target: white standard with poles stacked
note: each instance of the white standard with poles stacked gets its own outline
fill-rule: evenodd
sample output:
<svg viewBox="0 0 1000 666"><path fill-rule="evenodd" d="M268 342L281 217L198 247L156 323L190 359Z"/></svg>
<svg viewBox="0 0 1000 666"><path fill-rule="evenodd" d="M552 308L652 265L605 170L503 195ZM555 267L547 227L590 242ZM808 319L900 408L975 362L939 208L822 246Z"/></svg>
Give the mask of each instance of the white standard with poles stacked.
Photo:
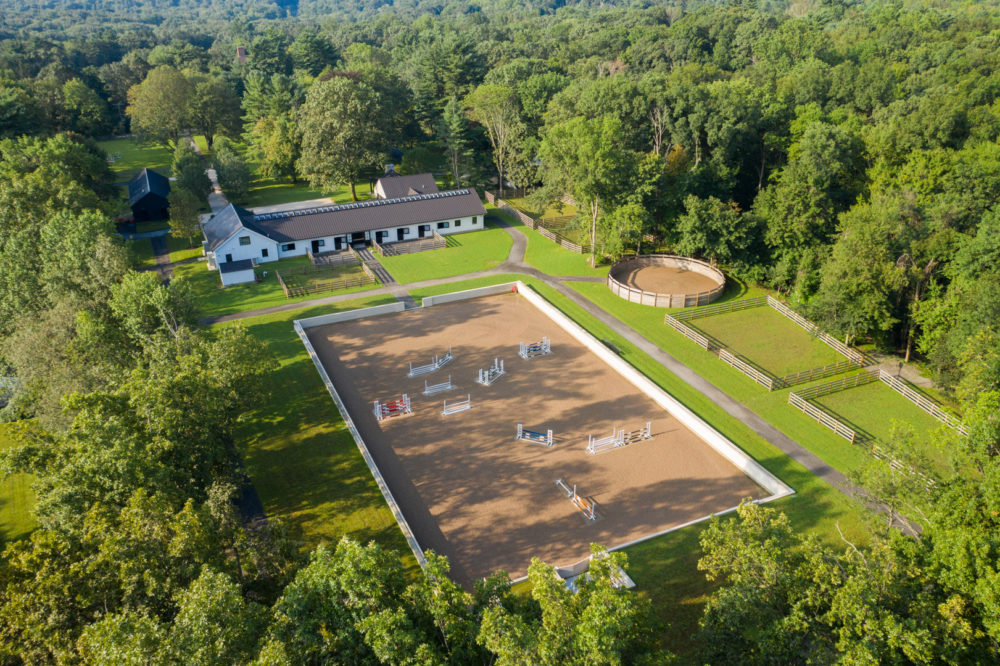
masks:
<svg viewBox="0 0 1000 666"><path fill-rule="evenodd" d="M524 429L522 423L517 425L516 441L524 440L540 444L549 447L553 446L553 431L549 428L546 433Z"/></svg>
<svg viewBox="0 0 1000 666"><path fill-rule="evenodd" d="M486 369L480 368L478 374L477 383L487 386L491 385L500 377L505 374L504 363L502 359L495 358L492 366Z"/></svg>
<svg viewBox="0 0 1000 666"><path fill-rule="evenodd" d="M588 520L596 520L597 516L596 511L596 502L582 497L578 495L575 483L571 490L561 479L557 479L556 485L565 492L567 496Z"/></svg>
<svg viewBox="0 0 1000 666"><path fill-rule="evenodd" d="M551 343L548 337L543 337L541 341L530 343L520 342L519 356L527 361L536 356L551 354Z"/></svg>
<svg viewBox="0 0 1000 666"><path fill-rule="evenodd" d="M604 437L596 438L592 435L588 436L588 443L587 450L591 455L614 448L622 447L635 442L651 438L651 422L647 422L644 427L637 430L629 431L622 429L614 429L611 435Z"/></svg>
<svg viewBox="0 0 1000 666"><path fill-rule="evenodd" d="M446 400L443 401L443 406L442 415L448 415L471 409L471 395L467 393L467 399L454 401L450 403Z"/></svg>
<svg viewBox="0 0 1000 666"><path fill-rule="evenodd" d="M373 412L379 422L393 417L411 414L412 410L410 400L407 394L403 394L400 398L383 402L375 399Z"/></svg>

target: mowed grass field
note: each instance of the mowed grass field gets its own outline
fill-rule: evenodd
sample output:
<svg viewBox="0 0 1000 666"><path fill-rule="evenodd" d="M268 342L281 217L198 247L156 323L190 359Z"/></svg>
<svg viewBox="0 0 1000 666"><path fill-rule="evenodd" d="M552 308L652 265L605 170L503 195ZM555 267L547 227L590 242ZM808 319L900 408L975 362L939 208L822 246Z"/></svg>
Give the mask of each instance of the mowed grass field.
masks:
<svg viewBox="0 0 1000 666"><path fill-rule="evenodd" d="M96 142L99 146L116 159L109 165L114 173L118 182L128 181L144 168L151 168L167 178L171 175L170 166L173 156L173 149L168 145L149 142L142 142L129 138L123 138ZM116 155L122 155L119 160Z"/></svg>
<svg viewBox="0 0 1000 666"><path fill-rule="evenodd" d="M925 412L881 381L871 383L816 398L812 401L836 417L875 440L888 441L895 423L907 424L913 428L914 444L941 472L947 471L947 457L945 452L933 443L938 439L934 434L948 427Z"/></svg>
<svg viewBox="0 0 1000 666"><path fill-rule="evenodd" d="M236 285L223 288L217 271L209 270L204 262L194 262L174 267L174 278L185 278L192 291L199 317L213 317L298 302L329 295L354 292L377 288L378 283L344 289L315 293L287 299L275 276L275 270L294 267L311 265L307 257L297 257L259 265L255 270L259 282ZM362 269L354 267L360 273Z"/></svg>
<svg viewBox="0 0 1000 666"><path fill-rule="evenodd" d="M193 240L193 244L189 244L188 238L181 238L168 235L165 237L171 263L203 256L201 246L201 238L196 236Z"/></svg>
<svg viewBox="0 0 1000 666"><path fill-rule="evenodd" d="M442 249L397 256L379 257L379 261L399 283L408 283L437 278L454 276L494 268L506 260L513 242L511 237L503 228L490 227L477 231L445 236L448 246Z"/></svg>
<svg viewBox="0 0 1000 666"><path fill-rule="evenodd" d="M393 302L391 295L344 302L340 304L248 319L238 323L264 343L279 364L279 369L269 376L270 399L251 410L238 428L237 437L247 470L269 516L283 521L306 549L323 542L334 543L343 535L350 535L362 542L372 540L398 551L412 567L416 562L376 484L303 345L293 329L292 320L326 313Z"/></svg>
<svg viewBox="0 0 1000 666"><path fill-rule="evenodd" d="M707 334L775 376L782 376L847 360L843 356L774 309L765 305L758 307L689 320L684 323Z"/></svg>
<svg viewBox="0 0 1000 666"><path fill-rule="evenodd" d="M17 474L0 481L0 548L4 543L25 537L34 529L35 521L31 512L34 504L34 494L31 488L33 477L26 474ZM14 424L0 423L0 450L5 450L15 445L13 434Z"/></svg>

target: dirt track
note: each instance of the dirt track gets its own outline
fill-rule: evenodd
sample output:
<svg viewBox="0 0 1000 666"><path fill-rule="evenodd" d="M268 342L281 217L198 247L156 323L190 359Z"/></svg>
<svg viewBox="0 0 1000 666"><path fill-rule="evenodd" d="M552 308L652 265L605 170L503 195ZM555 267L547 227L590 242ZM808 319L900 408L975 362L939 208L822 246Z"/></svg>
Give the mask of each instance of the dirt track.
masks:
<svg viewBox="0 0 1000 666"><path fill-rule="evenodd" d="M532 556L553 564L566 565L587 557L591 541L612 546L736 505L742 497L763 497L762 490L528 302L515 295L503 295L310 329L309 337L344 400L421 546L450 556L454 578L465 584L503 567L514 577L524 575ZM654 438L594 456L586 453L587 434L606 435L615 427L637 428L651 420ZM393 399L405 391L412 399L415 414L379 424L371 413L373 399ZM554 484L560 478L598 503L598 521L587 521ZM422 365L451 346L456 360L433 374L408 379L407 361ZM527 428L555 430L556 444L551 448L513 440L518 421ZM517 357L518 341L538 341L544 334L552 340L553 354L526 361ZM504 360L507 374L490 388L474 383L478 368L488 366L496 355ZM473 409L442 417L442 400L462 398L471 393ZM458 389L429 397L422 395L425 379L431 384L445 381L450 373Z"/></svg>
<svg viewBox="0 0 1000 666"><path fill-rule="evenodd" d="M693 294L712 290L719 286L716 280L696 272L674 267L651 265L628 269L623 268L613 273L613 277L621 283L639 290L663 294Z"/></svg>

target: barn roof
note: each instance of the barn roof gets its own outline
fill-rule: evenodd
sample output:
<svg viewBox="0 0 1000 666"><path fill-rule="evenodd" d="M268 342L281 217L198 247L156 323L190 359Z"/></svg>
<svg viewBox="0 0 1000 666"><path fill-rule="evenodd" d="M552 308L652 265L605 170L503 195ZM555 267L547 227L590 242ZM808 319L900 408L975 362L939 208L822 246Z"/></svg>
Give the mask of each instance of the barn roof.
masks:
<svg viewBox="0 0 1000 666"><path fill-rule="evenodd" d="M475 216L485 216L485 209L475 190L469 188L389 199L381 199L256 215L232 204L203 226L210 252L243 228L253 231L281 243L354 233Z"/></svg>
<svg viewBox="0 0 1000 666"><path fill-rule="evenodd" d="M170 192L170 187L169 180L165 177L151 169L145 167L132 179L128 183L128 201L130 206L134 206L137 202L147 195L152 194L165 198L167 198Z"/></svg>
<svg viewBox="0 0 1000 666"><path fill-rule="evenodd" d="M377 185L380 184L386 199L390 199L439 192L438 188L431 173L402 176L393 171L391 171L377 181Z"/></svg>

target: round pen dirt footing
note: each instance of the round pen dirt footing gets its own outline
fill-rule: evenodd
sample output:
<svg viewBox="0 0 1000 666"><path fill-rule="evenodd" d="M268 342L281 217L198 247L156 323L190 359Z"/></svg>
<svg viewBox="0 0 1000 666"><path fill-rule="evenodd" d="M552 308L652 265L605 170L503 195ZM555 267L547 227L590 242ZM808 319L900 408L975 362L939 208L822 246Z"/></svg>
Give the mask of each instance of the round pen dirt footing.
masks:
<svg viewBox="0 0 1000 666"><path fill-rule="evenodd" d="M607 281L609 288L618 296L632 302L656 307L675 308L709 304L715 300L723 293L725 286L725 276L720 270L705 262L695 259L670 255L641 255L622 259L611 268Z"/></svg>

